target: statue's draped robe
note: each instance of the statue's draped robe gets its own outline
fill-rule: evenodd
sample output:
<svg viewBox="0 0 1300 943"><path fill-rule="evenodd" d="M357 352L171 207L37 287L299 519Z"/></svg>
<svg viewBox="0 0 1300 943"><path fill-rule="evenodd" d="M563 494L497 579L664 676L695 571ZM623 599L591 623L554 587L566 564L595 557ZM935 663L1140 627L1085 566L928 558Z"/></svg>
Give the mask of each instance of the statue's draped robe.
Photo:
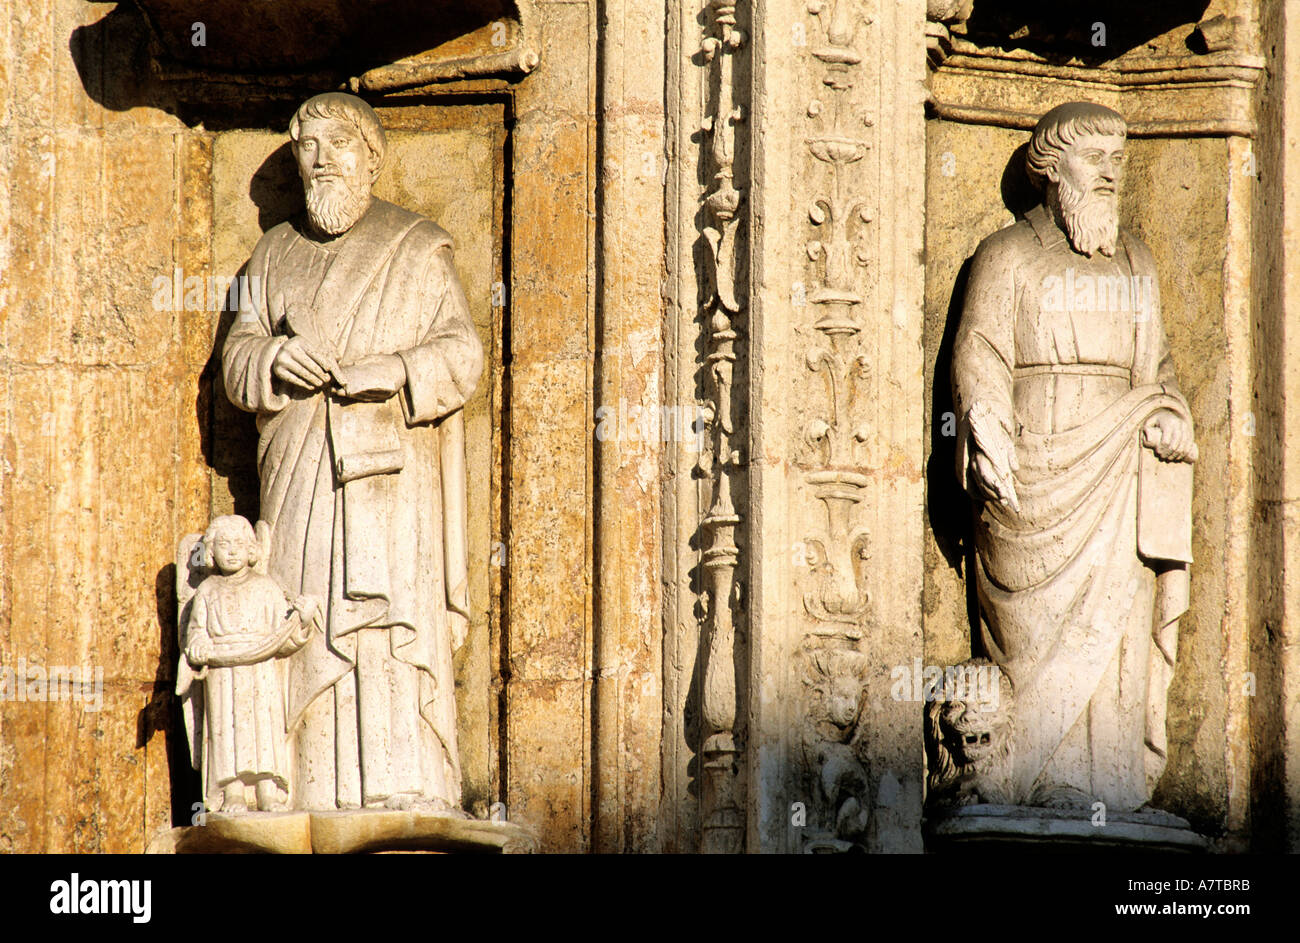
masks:
<svg viewBox="0 0 1300 943"><path fill-rule="evenodd" d="M1044 787L1071 786L1119 811L1136 809L1146 802L1165 762L1165 700L1176 652L1177 618L1186 610L1190 548L1191 466L1159 462L1141 442L1141 428L1157 409L1168 408L1190 422L1187 404L1177 388L1160 313L1154 262L1142 241L1124 231L1114 256L1078 254L1042 205L1021 221L985 239L975 256L954 351L952 373L958 424L958 476L969 489L970 409L977 403L1012 436L1019 465L1013 480L1021 508L1017 513L995 501L976 501L977 586L984 646L1009 677L1015 690L1014 776L1019 802L1045 798ZM1182 547L1155 559L1138 547ZM1152 505L1174 513L1138 513Z"/></svg>
<svg viewBox="0 0 1300 943"><path fill-rule="evenodd" d="M435 223L376 199L357 224L338 238L319 242L299 223L283 223L262 236L247 266L253 291L244 299L222 353L226 391L235 405L258 414L261 516L273 529L268 572L289 591L327 600L325 628L289 659L288 722L297 755L290 802L298 809L356 808L399 795L460 804L460 785L452 650L465 636L468 614L463 404L479 382L483 351L452 263L451 237ZM405 363L408 382L394 397L376 405L294 388L271 376L278 349L296 333L333 352L344 367L370 355L397 354Z"/></svg>
<svg viewBox="0 0 1300 943"><path fill-rule="evenodd" d="M255 664L205 668L202 679L202 728L191 730L191 756L199 758L207 808L219 809L223 802L222 788L238 778L248 785L268 777L283 789L289 788L285 743L286 727L281 664L274 657ZM195 594L185 637L187 645L197 638L206 638L214 655L235 656L254 649L280 635L287 620L297 621L281 589L272 579L248 569L242 576L213 575L204 580Z"/></svg>

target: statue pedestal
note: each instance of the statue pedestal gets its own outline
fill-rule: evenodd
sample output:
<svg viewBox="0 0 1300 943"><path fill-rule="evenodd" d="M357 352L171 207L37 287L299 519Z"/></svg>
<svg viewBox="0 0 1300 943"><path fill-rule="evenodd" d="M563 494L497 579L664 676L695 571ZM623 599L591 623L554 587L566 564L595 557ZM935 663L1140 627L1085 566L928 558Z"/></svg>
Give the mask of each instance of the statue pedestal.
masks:
<svg viewBox="0 0 1300 943"><path fill-rule="evenodd" d="M210 813L204 825L174 828L162 832L151 841L146 854L222 853L331 854L399 852L525 854L537 852L537 839L529 829L507 822L470 819L419 812L377 809L316 812L250 813L234 816Z"/></svg>
<svg viewBox="0 0 1300 943"><path fill-rule="evenodd" d="M1053 852L1173 852L1196 853L1207 851L1208 840L1191 829L1187 821L1174 815L1158 811L1107 814L1104 825L1093 823L1094 813L1090 810L1058 809L985 804L977 804L927 813L924 829L926 850L934 852L1007 850Z"/></svg>

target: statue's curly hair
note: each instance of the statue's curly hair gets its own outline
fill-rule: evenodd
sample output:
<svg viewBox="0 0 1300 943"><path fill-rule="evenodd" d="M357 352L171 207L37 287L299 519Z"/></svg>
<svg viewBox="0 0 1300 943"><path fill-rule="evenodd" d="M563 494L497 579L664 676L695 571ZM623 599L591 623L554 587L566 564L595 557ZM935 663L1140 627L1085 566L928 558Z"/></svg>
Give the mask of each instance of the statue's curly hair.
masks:
<svg viewBox="0 0 1300 943"><path fill-rule="evenodd" d="M295 148L300 137L302 121L309 119L332 119L348 121L357 128L371 153L375 172L382 165L386 150L386 139L384 130L374 110L364 101L357 96L340 92L330 92L316 95L305 102L297 109L290 122L289 134Z"/></svg>
<svg viewBox="0 0 1300 943"><path fill-rule="evenodd" d="M1121 114L1107 107L1090 102L1070 102L1055 107L1042 116L1035 127L1026 156L1026 168L1031 179L1041 190L1050 172L1056 167L1064 150L1080 137L1091 134L1127 136L1127 124Z"/></svg>
<svg viewBox="0 0 1300 943"><path fill-rule="evenodd" d="M249 562L252 566L260 561L261 553L261 545L256 536L255 529L246 518L238 515L223 515L213 519L202 538L204 567L213 568L215 564L213 549L219 536L223 534L238 537L247 541L251 551Z"/></svg>

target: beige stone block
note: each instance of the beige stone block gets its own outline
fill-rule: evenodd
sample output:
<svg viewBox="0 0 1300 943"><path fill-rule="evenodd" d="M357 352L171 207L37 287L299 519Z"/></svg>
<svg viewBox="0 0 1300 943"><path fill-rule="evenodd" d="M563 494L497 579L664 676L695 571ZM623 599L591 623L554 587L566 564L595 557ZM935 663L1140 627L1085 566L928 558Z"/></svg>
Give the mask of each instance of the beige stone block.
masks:
<svg viewBox="0 0 1300 943"><path fill-rule="evenodd" d="M52 213L53 253L51 271L51 349L42 356L67 361L98 362L105 352L103 330L106 286L113 280L104 276L115 257L111 236L103 232L104 206L104 141L101 133L74 129L55 132L50 166L54 174Z"/></svg>
<svg viewBox="0 0 1300 943"><path fill-rule="evenodd" d="M549 852L571 853L584 850L587 838L585 819L588 759L587 733L584 722L585 687L583 681L553 680L512 680L507 689L507 712L508 722L507 767L510 776L506 792L507 819L536 830L542 847Z"/></svg>
<svg viewBox="0 0 1300 943"><path fill-rule="evenodd" d="M0 128L8 128L13 120L12 92L13 86L13 65L15 58L15 48L13 30L7 21L4 28L0 28Z"/></svg>
<svg viewBox="0 0 1300 943"><path fill-rule="evenodd" d="M41 575L50 582L50 594L43 618L47 631L44 655L48 664L73 665L101 658L95 640L106 563L101 557L100 507L101 459L106 444L100 436L99 402L105 376L101 371L76 371L65 368L48 369L51 408L48 428L52 449L46 505L50 568ZM114 548L113 555L129 552L130 542ZM134 591L130 585L121 587L127 594Z"/></svg>
<svg viewBox="0 0 1300 943"><path fill-rule="evenodd" d="M534 109L544 110L553 114L583 115L587 112L590 93L589 83L593 68L594 47L588 38L591 34L591 19L596 13L587 3L564 3L542 6L539 10L541 45L538 69L526 79L532 93L520 102L520 114L525 115Z"/></svg>
<svg viewBox="0 0 1300 943"><path fill-rule="evenodd" d="M55 121L54 82L55 60L67 47L55 40L52 11L59 4L54 0L33 0L29 3L14 4L10 18L11 64L10 85L12 116L16 125L30 127L51 127Z"/></svg>
<svg viewBox="0 0 1300 943"><path fill-rule="evenodd" d="M87 229L97 225L105 231L106 267L113 273L107 284L97 333L96 362L127 364L151 363L165 356L173 343L175 318L171 312L154 311L154 277L160 274L157 261L172 258L177 222L175 147L172 134L150 133L123 140L111 139L105 144L103 180L105 204L103 220L86 220Z"/></svg>
<svg viewBox="0 0 1300 943"><path fill-rule="evenodd" d="M209 516L212 486L205 448L206 425L212 413L212 387L200 374L185 372L175 382L175 392L171 402L173 409L171 423L176 432L177 459L174 498L175 503L171 543L175 543L184 534L200 530Z"/></svg>
<svg viewBox="0 0 1300 943"><path fill-rule="evenodd" d="M15 443L11 418L10 376L7 364L0 360L0 571L8 573L13 549L13 493L15 474ZM7 641L8 628L12 623L12 605L11 580L0 577L0 642Z"/></svg>
<svg viewBox="0 0 1300 943"><path fill-rule="evenodd" d="M510 664L513 677L538 680L580 677L586 653L584 636L588 602L587 561L586 526L587 463L586 451L590 428L586 413L586 364L571 361L516 366L512 372L512 394L518 402L546 403L529 421L516 426L511 438L511 527L508 545L510 565ZM545 607L534 602L545 599Z"/></svg>
<svg viewBox="0 0 1300 943"><path fill-rule="evenodd" d="M49 484L45 477L53 466L54 448L52 402L48 370L20 370L12 373L10 383L10 403L22 404L16 409L10 407L13 474L9 479L10 484L6 523L10 537L5 562L10 602L9 620L5 629L8 644L7 650L13 657L43 654L46 643L46 614L51 593L52 550L49 539L50 524L48 518Z"/></svg>
<svg viewBox="0 0 1300 943"><path fill-rule="evenodd" d="M590 204L586 164L590 133L585 125L575 121L534 116L520 120L516 128L516 186L513 205L512 316L512 351L516 362L585 356L592 342L587 328L588 278L578 276L574 268L585 273L588 268L577 261L586 259L591 235L588 211Z"/></svg>
<svg viewBox="0 0 1300 943"><path fill-rule="evenodd" d="M172 420L177 386L173 371L163 368L146 372L132 371L105 378L96 411L102 424L99 442L117 442L122 454L167 456L152 475L142 474L138 464L100 459L98 515L100 591L98 595L98 651L111 678L152 682L160 670L169 671L171 666L159 663L161 639L174 633L173 627L163 622L158 599L169 600L171 542L191 525L175 519L175 483L181 472L175 463L177 429ZM159 536L141 541L140 533Z"/></svg>
<svg viewBox="0 0 1300 943"><path fill-rule="evenodd" d="M0 744L0 849L14 853L38 853L45 850L50 831L47 827L45 775L48 752L44 703L6 701L0 704L0 730L4 736ZM7 667L17 668L17 659L9 648Z"/></svg>
<svg viewBox="0 0 1300 943"><path fill-rule="evenodd" d="M53 3L51 13L52 34L63 41L55 45L51 94L55 113L64 125L82 128L98 128L103 126L104 107L92 97L103 64L104 43L101 31L92 26L104 16L104 8L90 4ZM79 70L77 61L78 57L82 62ZM92 86L88 95L87 82Z"/></svg>
<svg viewBox="0 0 1300 943"><path fill-rule="evenodd" d="M177 221L179 229L175 257L170 262L184 274L191 274L206 278L214 274L234 274L228 272L214 273L212 266L213 220L212 135L185 132L176 135L179 186ZM179 326L179 340L184 364L200 372L212 354L212 341L221 313L206 309L195 311L186 310L182 304L174 316ZM159 272L174 280L174 271Z"/></svg>
<svg viewBox="0 0 1300 943"><path fill-rule="evenodd" d="M43 131L16 131L10 136L9 165L10 223L8 286L23 286L7 307L5 319L8 356L17 361L33 362L48 356L53 313L50 292L53 265L54 137Z"/></svg>
<svg viewBox="0 0 1300 943"><path fill-rule="evenodd" d="M17 301L16 285L11 279L11 273L13 245L11 238L12 231L11 208L12 198L11 149L12 136L7 130L0 133L0 233L6 234L0 240L0 306L7 312L10 305ZM0 338L6 338L6 351L8 317L0 318ZM0 96L0 108L5 100Z"/></svg>

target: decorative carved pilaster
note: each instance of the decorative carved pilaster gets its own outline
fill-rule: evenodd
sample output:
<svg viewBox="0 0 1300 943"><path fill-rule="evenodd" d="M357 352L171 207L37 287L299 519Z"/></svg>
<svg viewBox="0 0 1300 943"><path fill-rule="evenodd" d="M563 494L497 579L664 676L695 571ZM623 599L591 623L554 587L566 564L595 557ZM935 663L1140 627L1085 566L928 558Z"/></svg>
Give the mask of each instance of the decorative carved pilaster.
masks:
<svg viewBox="0 0 1300 943"><path fill-rule="evenodd" d="M870 610L866 583L867 531L855 521L855 509L868 495L865 447L869 436L862 402L873 367L862 343L866 307L863 287L869 264L864 240L874 215L864 160L871 150L872 118L859 110L853 90L861 74L863 34L871 25L860 4L846 0L812 0L809 4L812 72L820 80L806 107L807 190L808 240L805 247L811 282L805 305L794 310L810 322L804 354L809 405L802 431L804 482L825 509L824 528L805 537L808 567L802 594L807 619L799 653L804 695L802 733L806 785L813 801L804 842L805 851L843 851L865 845L870 809L861 719L866 658L861 648Z"/></svg>
<svg viewBox="0 0 1300 943"><path fill-rule="evenodd" d="M708 30L700 51L710 72L711 94L703 128L709 138L705 164L712 172L712 185L704 200L707 219L703 234L708 244L711 294L706 304L706 389L711 400L703 408L710 424L700 470L711 483L711 504L701 523L704 581L701 598L704 621L700 644L702 659L701 716L703 723L701 803L701 849L705 852L732 853L743 850L745 825L744 806L738 779L739 740L735 618L740 609L740 586L736 578L740 552L735 537L742 520L732 495L744 471L739 447L745 440L740 418L744 403L733 395L740 322L744 313L739 235L743 194L735 185L736 128L744 118L743 107L736 100L736 61L747 40L737 25L735 0L710 0Z"/></svg>

